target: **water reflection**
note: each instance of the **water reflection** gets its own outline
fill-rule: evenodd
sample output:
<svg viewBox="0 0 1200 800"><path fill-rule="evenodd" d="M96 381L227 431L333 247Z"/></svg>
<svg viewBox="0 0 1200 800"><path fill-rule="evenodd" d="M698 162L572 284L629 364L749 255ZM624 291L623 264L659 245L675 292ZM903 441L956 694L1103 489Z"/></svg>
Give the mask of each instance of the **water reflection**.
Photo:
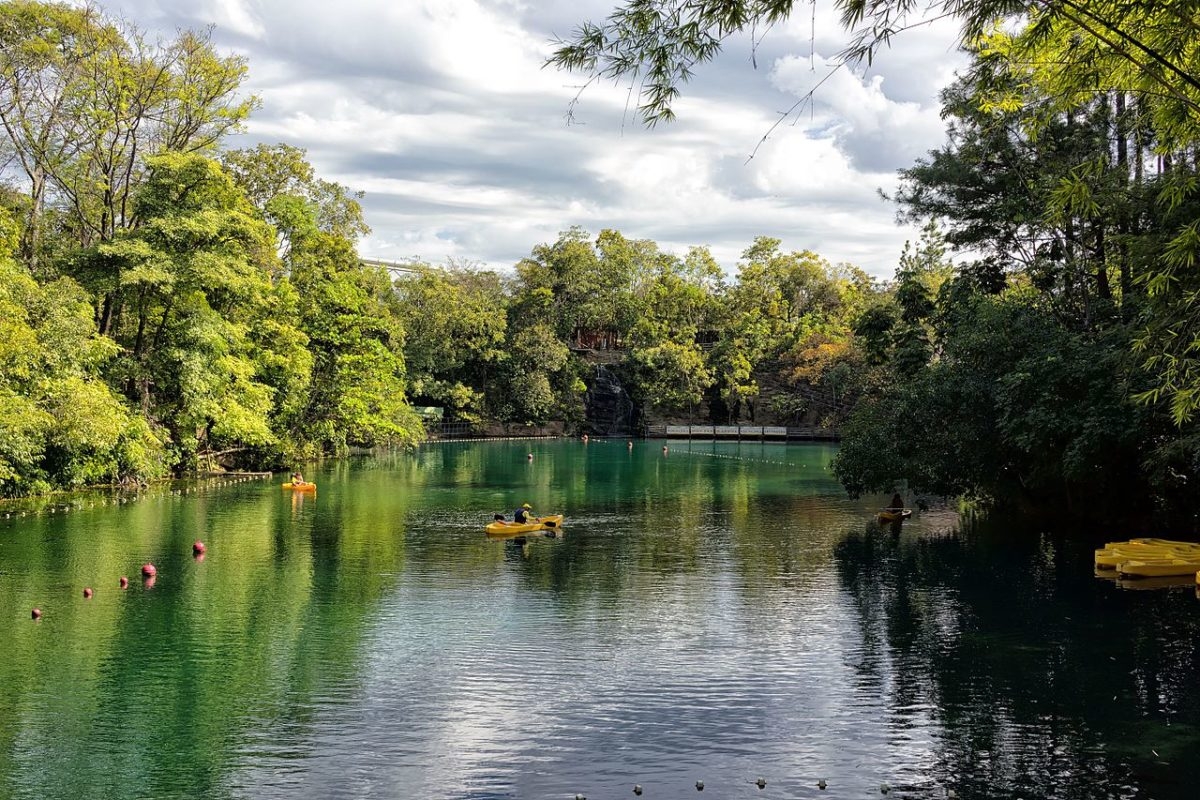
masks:
<svg viewBox="0 0 1200 800"><path fill-rule="evenodd" d="M0 797L548 797L628 795L634 782L655 798L695 797L698 779L708 797L874 797L885 782L897 797L939 798L952 788L962 797L1176 798L1195 781L1199 605L1187 592L1127 592L1092 577L1090 546L1022 530L953 532L954 514L918 515L895 537L872 520L881 498L848 501L824 469L832 448L675 442L664 460L659 443L592 442L451 443L308 469L321 488L318 496L281 492L275 483L236 484L0 523L0 640ZM560 535L493 540L482 533L492 514L524 503L567 517ZM116 584L149 560L159 566L156 586ZM204 561L191 557L197 539L207 544Z"/></svg>
<svg viewBox="0 0 1200 800"><path fill-rule="evenodd" d="M904 784L911 791L932 783L956 788L960 796L1070 798L1190 798L1200 774L1200 689L1195 679L1200 672L1200 622L1190 593L1162 591L1127 594L1091 578L1089 542L1070 542L1051 535L1029 536L994 523L977 525L963 536L898 538L852 533L835 549L839 576L853 599L866 651L876 654L858 665L865 689L888 698L899 731L909 726L901 710L921 709L939 729L927 765Z"/></svg>

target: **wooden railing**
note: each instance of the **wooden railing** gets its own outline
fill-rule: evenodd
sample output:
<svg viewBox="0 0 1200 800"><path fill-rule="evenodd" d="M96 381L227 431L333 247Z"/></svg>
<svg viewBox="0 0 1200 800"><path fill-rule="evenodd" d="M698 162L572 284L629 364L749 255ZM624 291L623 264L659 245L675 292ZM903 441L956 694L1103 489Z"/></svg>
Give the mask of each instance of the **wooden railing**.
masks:
<svg viewBox="0 0 1200 800"><path fill-rule="evenodd" d="M744 439L790 441L840 441L840 433L838 429L813 426L712 425L706 424L671 425L660 424L647 426L647 436L659 438L680 438L710 440L739 440Z"/></svg>

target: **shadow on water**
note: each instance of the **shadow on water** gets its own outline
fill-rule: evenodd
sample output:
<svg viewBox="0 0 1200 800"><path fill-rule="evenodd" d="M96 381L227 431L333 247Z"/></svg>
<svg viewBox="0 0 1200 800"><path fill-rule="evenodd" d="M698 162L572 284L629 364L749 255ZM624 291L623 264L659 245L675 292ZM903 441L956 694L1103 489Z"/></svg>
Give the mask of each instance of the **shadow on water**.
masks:
<svg viewBox="0 0 1200 800"><path fill-rule="evenodd" d="M955 788L961 798L1193 798L1200 780L1200 608L1192 589L1130 592L1092 576L1090 541L1049 533L999 518L969 523L959 535L894 537L875 530L851 532L835 549L837 572L859 619L866 657L856 664L861 690L886 696L898 730L906 728L905 709L923 709L935 716L940 728L934 759L921 778L902 788L921 796L931 784Z"/></svg>

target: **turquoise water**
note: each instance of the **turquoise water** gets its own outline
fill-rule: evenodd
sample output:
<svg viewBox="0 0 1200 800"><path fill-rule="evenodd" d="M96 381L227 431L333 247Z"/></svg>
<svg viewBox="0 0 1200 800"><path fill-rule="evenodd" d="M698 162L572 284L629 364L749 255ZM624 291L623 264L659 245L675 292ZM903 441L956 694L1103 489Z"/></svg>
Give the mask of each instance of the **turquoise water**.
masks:
<svg viewBox="0 0 1200 800"><path fill-rule="evenodd" d="M1092 576L1090 540L998 523L961 527L950 511L920 513L895 536L869 519L883 498L847 499L826 471L830 446L689 443L613 442L432 443L415 453L355 459L307 472L320 485L316 497L281 491L281 479L208 482L130 495L89 495L55 502L54 509L7 506L0 528L0 798L551 798L631 796L634 783L650 798L709 796L774 798L890 796L920 798L1191 798L1200 775L1200 604L1192 587L1134 591ZM567 516L562 536L489 541L482 525L523 502ZM145 561L159 568L151 588L136 573ZM191 557L197 538L208 545L203 561Z"/></svg>

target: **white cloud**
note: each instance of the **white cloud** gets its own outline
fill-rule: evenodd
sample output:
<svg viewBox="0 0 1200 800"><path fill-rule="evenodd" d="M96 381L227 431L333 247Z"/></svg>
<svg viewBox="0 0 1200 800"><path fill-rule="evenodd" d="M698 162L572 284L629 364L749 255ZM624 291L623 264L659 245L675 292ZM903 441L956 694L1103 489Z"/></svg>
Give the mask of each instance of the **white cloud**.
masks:
<svg viewBox="0 0 1200 800"><path fill-rule="evenodd" d="M829 59L817 57L815 73L809 59L792 56L779 59L772 70L772 77L776 85L800 98L812 91L814 74L825 80L813 96L813 118L802 113L797 116L817 135L827 131L854 164L873 171L900 169L911 164L914 159L944 140L944 126L935 103L893 100L886 92L886 77L880 74L868 75Z"/></svg>
<svg viewBox="0 0 1200 800"><path fill-rule="evenodd" d="M755 50L747 39L730 41L726 55L701 68L677 105L678 122L645 131L631 113L627 87L596 85L584 92L576 126L564 125L564 114L581 78L543 67L554 34L565 35L581 21L605 16L612 4L603 0L566 4L540 0L368 0L336 4L318 0L205 0L185 5L163 0L102 0L107 9L168 36L177 28L215 24L218 47L246 55L251 70L246 88L264 102L238 144L284 141L305 148L321 176L367 191L364 206L374 233L362 243L363 253L378 258L460 258L506 269L538 245L577 223L595 232L609 226L682 253L689 245L708 245L729 270L755 235L777 236L788 248L816 250L832 261L850 260L879 275L890 274L903 241L916 233L893 226L894 209L879 200L875 189L894 185L894 171L942 140L936 93L953 74L952 36L947 26L915 30L898 38L867 74L844 70L818 91L815 112L777 128L754 150L776 119L814 80L809 51L834 53L843 38L824 6L814 24L804 13L771 33ZM831 62L816 57L818 71ZM748 63L753 49L760 67Z"/></svg>

